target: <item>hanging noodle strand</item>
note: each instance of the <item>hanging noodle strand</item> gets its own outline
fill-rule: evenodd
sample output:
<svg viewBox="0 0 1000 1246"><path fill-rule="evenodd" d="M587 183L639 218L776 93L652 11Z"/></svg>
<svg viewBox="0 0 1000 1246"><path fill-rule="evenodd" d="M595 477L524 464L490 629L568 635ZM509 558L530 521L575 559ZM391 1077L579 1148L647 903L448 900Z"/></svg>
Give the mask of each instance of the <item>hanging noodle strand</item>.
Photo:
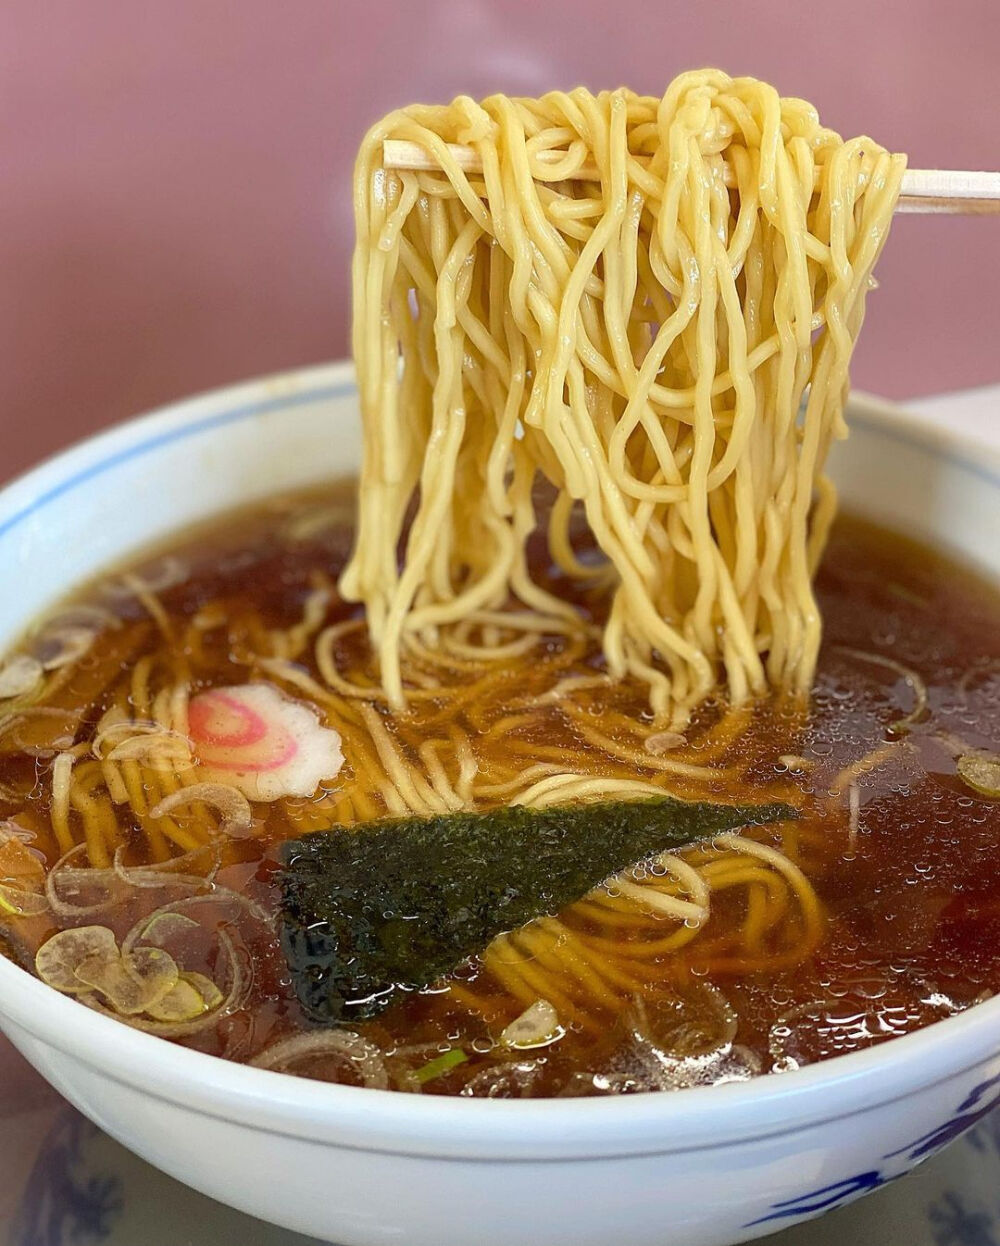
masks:
<svg viewBox="0 0 1000 1246"><path fill-rule="evenodd" d="M556 492L546 531L552 560L569 580L613 588L602 644L610 676L644 680L659 721L677 729L718 685L737 706L774 687L802 694L812 685L821 623L811 584L835 508L834 490L822 474L830 442L841 435L850 361L875 263L887 234L905 162L864 137L846 141L820 124L814 108L759 81L706 70L679 76L660 100L626 91L551 93L537 100L497 97L398 110L370 130L355 169L354 344L365 429L356 550L339 583L343 597L364 603L384 694L396 711L413 695L404 678L404 656L422 644L462 657L472 652L461 631L514 603L500 657L526 649L539 631L583 627L571 605L532 579L525 542L538 523L534 487L542 479ZM418 143L440 167L438 172L392 171L381 163L386 138ZM581 507L604 565L580 560L570 530ZM467 144L481 160L482 174L463 173L448 150L448 143ZM575 177L584 164L596 166L597 179Z"/></svg>

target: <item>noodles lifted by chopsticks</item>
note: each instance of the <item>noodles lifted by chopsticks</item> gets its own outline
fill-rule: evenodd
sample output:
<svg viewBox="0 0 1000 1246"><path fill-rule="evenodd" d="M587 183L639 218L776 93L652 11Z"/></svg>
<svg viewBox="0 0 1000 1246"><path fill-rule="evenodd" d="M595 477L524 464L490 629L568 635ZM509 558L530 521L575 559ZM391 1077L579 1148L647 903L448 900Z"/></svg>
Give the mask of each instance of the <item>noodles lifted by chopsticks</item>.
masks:
<svg viewBox="0 0 1000 1246"><path fill-rule="evenodd" d="M805 693L813 677L821 624L811 585L836 504L822 469L831 440L841 435L849 364L875 262L887 234L905 163L864 137L842 142L801 99L783 99L765 83L708 70L679 76L661 100L625 91L552 93L538 100L499 97L398 111L371 129L357 164L354 352L359 370L365 445L357 544L340 586L344 596L364 603L386 695L396 709L407 701L401 656L411 644L445 646L455 626L520 601L537 632L539 617L561 633L578 624L574 608L532 579L525 544L536 525L535 483L544 479L557 491L546 529L553 563L569 579L613 589L602 643L610 675L644 679L658 719L677 727L721 681L737 706L771 686ZM421 143L440 163L440 172L392 172L381 165L387 137ZM605 563L578 558L570 530L579 503ZM447 143L469 144L482 160L483 174L465 175L448 154ZM574 170L595 163L599 181L574 180ZM565 151L560 167L539 164L541 152Z"/></svg>

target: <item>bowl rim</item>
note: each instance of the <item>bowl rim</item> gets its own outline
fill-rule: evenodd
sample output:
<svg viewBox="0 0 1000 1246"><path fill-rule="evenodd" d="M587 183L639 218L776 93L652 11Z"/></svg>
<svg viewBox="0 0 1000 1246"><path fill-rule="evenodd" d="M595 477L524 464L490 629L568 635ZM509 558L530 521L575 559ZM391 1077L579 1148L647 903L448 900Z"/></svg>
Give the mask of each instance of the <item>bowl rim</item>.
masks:
<svg viewBox="0 0 1000 1246"><path fill-rule="evenodd" d="M142 1094L257 1130L359 1150L471 1160L535 1161L649 1155L745 1143L871 1111L954 1078L988 1061L1000 1048L1000 996L892 1041L791 1072L738 1083L624 1097L528 1100L484 1100L423 1096L321 1083L230 1062L144 1034L54 991L12 962L0 956L0 1016L15 1027L14 1039L30 1050L33 1039ZM0 537L32 510L139 453L151 455L180 436L217 429L252 414L277 414L293 406L345 396L355 389L353 364L347 361L295 370L221 388L158 409L80 441L0 488ZM949 460L985 479L1000 491L1000 452L977 438L932 425L883 399L855 392L850 399L855 424Z"/></svg>

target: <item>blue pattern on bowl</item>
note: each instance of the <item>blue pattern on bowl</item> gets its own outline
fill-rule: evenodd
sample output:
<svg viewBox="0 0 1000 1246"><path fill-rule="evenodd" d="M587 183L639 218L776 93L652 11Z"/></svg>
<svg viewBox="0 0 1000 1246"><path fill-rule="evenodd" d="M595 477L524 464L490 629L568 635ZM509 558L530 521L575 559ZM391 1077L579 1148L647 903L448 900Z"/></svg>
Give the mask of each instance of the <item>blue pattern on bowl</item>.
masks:
<svg viewBox="0 0 1000 1246"><path fill-rule="evenodd" d="M251 1219L189 1190L130 1155L66 1105L58 1109L23 1191L19 1210L6 1236L0 1231L2 1246L187 1246L193 1241L221 1246L319 1246L311 1240ZM768 1242L776 1246L838 1246L855 1238L885 1246L1000 1246L1000 1083L996 1080L979 1084L942 1127L914 1141L886 1161L923 1160L965 1130L963 1138L900 1184L893 1179L902 1174L892 1163L776 1205L769 1219L779 1228L788 1217L821 1217L786 1229ZM873 1191L876 1196L827 1217L823 1214ZM191 1226L198 1225L199 1236L191 1237Z"/></svg>
<svg viewBox="0 0 1000 1246"><path fill-rule="evenodd" d="M117 1175L92 1172L86 1145L101 1134L97 1127L74 1111L61 1113L42 1147L22 1196L18 1212L9 1237L10 1246L81 1246L104 1241L110 1237L115 1219L123 1209L123 1183Z"/></svg>
<svg viewBox="0 0 1000 1246"><path fill-rule="evenodd" d="M954 1115L938 1127L883 1157L887 1161L896 1160L901 1162L861 1173L796 1197L774 1203L769 1213L748 1223L746 1228L774 1221L812 1215L839 1207L904 1175L917 1163L931 1156L975 1127L1000 1105L1000 1074L977 1085L958 1106ZM954 1238L955 1246L982 1246L997 1246L994 1236L984 1237ZM993 1147L1000 1143L1000 1112L989 1123ZM942 1223L947 1223L948 1209L941 1209ZM952 1239L946 1237L941 1240L951 1246ZM951 1224L958 1223L953 1214Z"/></svg>

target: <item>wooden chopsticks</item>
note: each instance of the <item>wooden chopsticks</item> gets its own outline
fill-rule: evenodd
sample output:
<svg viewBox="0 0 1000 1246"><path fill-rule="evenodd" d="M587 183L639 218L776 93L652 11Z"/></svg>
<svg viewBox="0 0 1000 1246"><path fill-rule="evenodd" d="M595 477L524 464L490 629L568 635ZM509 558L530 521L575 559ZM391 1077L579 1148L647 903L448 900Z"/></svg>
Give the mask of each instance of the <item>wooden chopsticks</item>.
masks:
<svg viewBox="0 0 1000 1246"><path fill-rule="evenodd" d="M901 193L896 211L912 213L1000 214L1000 172L929 169L907 169L903 176ZM383 144L383 163L385 168L397 170L436 171L440 166L434 156L420 144L398 140L385 140ZM482 172L482 163L474 148L458 145L448 145L449 152L463 171L473 174ZM551 180L559 180L558 166L566 160L563 152L543 150L534 155L535 165L542 171L535 176L544 176L545 165L557 166ZM575 171L574 178L581 180L598 180L600 175L595 165L585 163Z"/></svg>

